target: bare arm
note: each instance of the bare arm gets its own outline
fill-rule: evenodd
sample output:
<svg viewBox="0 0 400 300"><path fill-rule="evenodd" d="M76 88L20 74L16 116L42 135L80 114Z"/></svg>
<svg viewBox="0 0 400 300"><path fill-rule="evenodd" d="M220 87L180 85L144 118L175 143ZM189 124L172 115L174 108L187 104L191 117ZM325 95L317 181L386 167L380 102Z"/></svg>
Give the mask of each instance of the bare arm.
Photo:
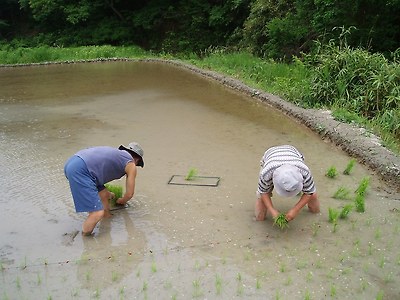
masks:
<svg viewBox="0 0 400 300"><path fill-rule="evenodd" d="M310 211L315 212L313 213L319 212L319 203L317 199L317 194L315 193L313 194L302 194L300 200L296 203L294 207L288 211L286 215L286 219L289 221L293 220L304 206L308 204Z"/></svg>
<svg viewBox="0 0 400 300"><path fill-rule="evenodd" d="M135 188L135 181L137 172L137 168L134 162L131 162L126 165L125 169L126 175L126 190L124 195L120 198L117 201L118 204L124 204L132 198L134 194Z"/></svg>
<svg viewBox="0 0 400 300"><path fill-rule="evenodd" d="M267 210L271 215L274 218L278 216L279 215L279 211L276 210L273 206L271 198L271 194L269 193L262 193L261 195L261 199L263 203L267 209Z"/></svg>

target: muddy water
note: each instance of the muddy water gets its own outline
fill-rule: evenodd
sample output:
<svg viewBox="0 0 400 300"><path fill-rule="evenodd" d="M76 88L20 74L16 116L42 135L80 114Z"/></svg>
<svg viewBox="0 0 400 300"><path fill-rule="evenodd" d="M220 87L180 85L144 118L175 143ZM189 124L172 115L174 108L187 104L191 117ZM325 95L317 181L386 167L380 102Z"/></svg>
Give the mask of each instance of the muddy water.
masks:
<svg viewBox="0 0 400 300"><path fill-rule="evenodd" d="M272 109L185 70L159 63L131 62L106 63L9 68L0 69L0 247L1 273L0 288L2 299L86 299L90 297L104 299L227 299L234 298L257 299L313 299L332 298L373 299L381 295L388 299L399 298L400 233L400 195L390 190L368 170L356 164L350 176L342 174L350 158L300 124ZM63 175L63 164L67 158L81 148L98 145L118 146L133 140L138 142L144 147L146 168L139 170L135 195L127 209L114 212L114 216L100 223L93 238L83 238L78 232L86 215L75 213L67 182ZM279 230L271 221L255 222L253 212L260 160L266 148L279 144L293 144L303 152L314 176L321 202L321 214L312 215L304 209L286 230ZM347 219L340 219L335 227L328 220L328 208L340 209L353 201L332 199L333 194L342 186L353 192L367 175L370 179L365 213L351 212ZM217 187L168 185L172 175L186 175L190 168L196 168L201 176L221 177ZM285 213L298 200L274 198L275 207ZM325 173L330 166L335 166L340 174L334 179L326 178ZM122 179L113 184L125 184Z"/></svg>

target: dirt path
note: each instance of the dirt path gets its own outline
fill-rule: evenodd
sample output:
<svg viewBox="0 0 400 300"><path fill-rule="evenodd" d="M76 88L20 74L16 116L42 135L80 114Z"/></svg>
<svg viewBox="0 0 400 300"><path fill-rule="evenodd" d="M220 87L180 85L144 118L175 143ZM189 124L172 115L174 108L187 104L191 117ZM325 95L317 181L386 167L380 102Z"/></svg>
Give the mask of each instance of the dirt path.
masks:
<svg viewBox="0 0 400 300"><path fill-rule="evenodd" d="M350 124L342 123L334 120L330 112L325 110L307 109L301 108L274 95L249 87L239 80L228 77L212 71L204 70L180 61L160 59L139 59L139 61L160 62L169 64L187 69L202 76L215 80L228 87L248 95L257 100L276 108L301 122L320 135L322 139L328 139L347 153L369 168L391 187L400 192L400 156L382 146L380 139L367 131L366 129ZM138 59L128 59L113 58L84 61L79 62L119 61L124 60L134 61ZM44 65L52 63L46 62L45 63L17 65L0 65L0 67L11 67L33 65ZM68 63L78 63L73 61L71 62L58 62L59 64Z"/></svg>

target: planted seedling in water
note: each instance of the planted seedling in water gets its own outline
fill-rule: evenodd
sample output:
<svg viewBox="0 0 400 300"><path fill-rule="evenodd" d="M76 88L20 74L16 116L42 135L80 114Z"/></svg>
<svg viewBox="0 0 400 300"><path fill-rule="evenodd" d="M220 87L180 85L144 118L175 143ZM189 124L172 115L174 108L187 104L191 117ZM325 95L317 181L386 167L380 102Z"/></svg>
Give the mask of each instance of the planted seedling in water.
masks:
<svg viewBox="0 0 400 300"><path fill-rule="evenodd" d="M288 223L288 219L287 221L285 214L281 213L275 218L274 219L274 225L276 225L281 229L287 228L289 227Z"/></svg>
<svg viewBox="0 0 400 300"><path fill-rule="evenodd" d="M105 184L105 186L109 192L113 193L114 195L115 196L111 199L110 200L110 206L113 207L117 206L116 200L122 197L123 191L123 190L122 186L115 185L109 184Z"/></svg>
<svg viewBox="0 0 400 300"><path fill-rule="evenodd" d="M191 168L185 178L185 180L193 180L197 175L197 169L195 168Z"/></svg>
<svg viewBox="0 0 400 300"><path fill-rule="evenodd" d="M332 166L327 170L326 175L329 178L334 178L336 177L338 173L336 167Z"/></svg>
<svg viewBox="0 0 400 300"><path fill-rule="evenodd" d="M335 199L346 200L350 199L350 190L344 187L339 187L339 189L334 193L333 198Z"/></svg>
<svg viewBox="0 0 400 300"><path fill-rule="evenodd" d="M357 195L360 195L365 196L366 194L366 192L369 186L369 182L370 178L368 177L364 177L361 181L358 187L355 192L356 192Z"/></svg>
<svg viewBox="0 0 400 300"><path fill-rule="evenodd" d="M328 208L329 222L332 223L336 223L338 219L339 213L339 211L333 208Z"/></svg>
<svg viewBox="0 0 400 300"><path fill-rule="evenodd" d="M359 194L357 194L354 201L355 205L355 208L357 212L365 212L365 197L363 195Z"/></svg>
<svg viewBox="0 0 400 300"><path fill-rule="evenodd" d="M348 175L350 174L353 169L354 166L356 161L355 159L351 159L347 165L344 171L343 170L343 174Z"/></svg>
<svg viewBox="0 0 400 300"><path fill-rule="evenodd" d="M353 205L349 204L347 205L345 205L340 212L339 217L339 218L343 219L347 218L353 207Z"/></svg>

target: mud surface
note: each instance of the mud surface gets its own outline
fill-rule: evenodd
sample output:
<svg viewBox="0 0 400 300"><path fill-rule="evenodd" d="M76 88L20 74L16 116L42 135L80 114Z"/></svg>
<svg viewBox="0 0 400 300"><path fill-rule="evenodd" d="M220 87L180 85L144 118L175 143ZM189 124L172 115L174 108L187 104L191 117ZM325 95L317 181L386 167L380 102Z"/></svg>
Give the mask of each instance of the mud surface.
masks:
<svg viewBox="0 0 400 300"><path fill-rule="evenodd" d="M329 140L334 138L324 131L324 140L303 124L312 121L320 125L332 121L328 114L316 111L302 121L296 116L302 111L273 96L249 89L239 82L176 62L140 62L107 62L95 64L64 64L0 69L0 212L0 293L0 299L300 299L375 299L382 295L387 299L398 299L400 291L396 278L400 276L399 266L400 194L383 180L376 168L357 163L350 175L339 174L334 180L326 177L326 170L334 164L340 173L351 158ZM67 158L79 149L94 145L118 146L134 139L144 147L146 167L138 170L136 192L128 208L115 211L113 217L100 222L92 237L83 237L79 232L86 215L75 212L68 185L63 173L63 165ZM321 214L311 214L304 208L284 231L276 227L269 217L264 223L254 221L254 206L260 159L267 147L284 143L296 145L303 153L315 179L321 203ZM329 221L329 209L341 210L345 205L352 204L353 193L362 179L370 178L364 213L353 211L335 224ZM192 166L198 170L198 175L220 178L217 186L175 185L167 184L172 175L184 176ZM273 201L278 211L287 212L298 199L281 199L275 195ZM336 199L332 196L341 186L350 190L349 199ZM113 183L124 185L123 178ZM338 134L345 131L338 125Z"/></svg>

